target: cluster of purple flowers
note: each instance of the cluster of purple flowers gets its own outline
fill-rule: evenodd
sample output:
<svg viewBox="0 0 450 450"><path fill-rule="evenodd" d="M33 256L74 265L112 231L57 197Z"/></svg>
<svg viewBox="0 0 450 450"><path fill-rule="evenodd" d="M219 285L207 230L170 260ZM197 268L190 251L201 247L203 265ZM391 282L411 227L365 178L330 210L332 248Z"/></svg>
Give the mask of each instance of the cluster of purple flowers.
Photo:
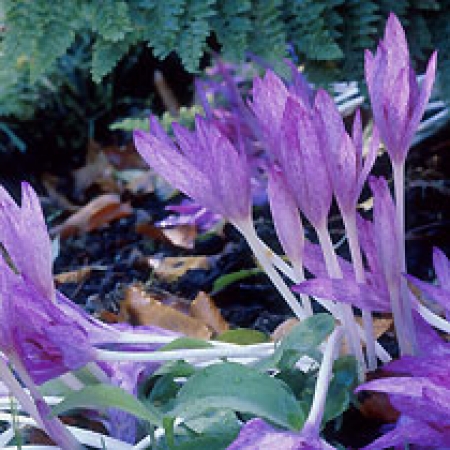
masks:
<svg viewBox="0 0 450 450"><path fill-rule="evenodd" d="M420 87L411 66L405 34L394 14L388 18L385 35L374 54L366 52L365 69L375 124L369 145L365 152L361 116L356 112L351 133L347 132L340 114L330 95L324 90L314 91L295 68L291 85L286 85L272 70L254 80L251 102L246 105L236 96L236 111L246 117L226 121L207 110L207 118L196 117L194 132L174 123L175 143L165 132L155 118L150 119L150 132L136 131L133 138L140 154L159 174L201 206L202 220L213 220L216 214L228 219L244 236L264 270L300 319L313 315L311 297L328 309L343 325L333 332L324 351L311 410L302 431L297 433L278 430L259 419L249 420L229 450L286 449L328 450L334 448L320 437L326 395L332 375L332 366L344 335L363 375L366 369L375 369L378 358L385 362L388 356L373 337L371 312L392 311L402 358L387 365L388 370L399 375L362 384L359 389L387 392L401 415L395 428L366 448L373 449L410 443L425 447L442 448L450 442L450 391L447 378L450 349L418 315L424 309L407 288L405 275L403 178L406 155L430 95L435 76L436 54L432 55ZM120 328L106 325L90 317L55 289L52 274L52 248L36 193L24 183L21 206L17 205L4 190L0 189L0 238L3 256L0 261L0 378L38 424L42 426L62 449L78 449L81 445L58 419L49 415L49 410L38 388L42 383L92 364L108 381L135 394L140 375L151 369L147 364L102 361L101 347L113 343L134 343ZM290 264L272 252L257 236L252 219L252 179L255 175L249 143L254 144L255 137L259 138L266 152L262 166L266 169L269 202L276 231ZM447 316L450 311L450 262L436 249L434 259L439 286L432 286L410 277L410 281L441 306ZM328 229L328 217L333 197L338 205L344 224L351 254L351 265L336 254ZM384 144L392 162L395 193L395 203L385 179L369 177L381 140ZM374 199L373 222L362 219L357 212L357 203L368 177ZM302 220L307 220L316 232L319 245L312 244L304 238ZM122 435L113 425L130 424L129 416L112 412L110 419L113 434ZM172 337L171 333L156 329L138 331L161 337ZM363 313L363 329L355 322L353 306ZM279 272L295 282L294 291L301 293L300 302ZM10 368L29 389L30 398L25 395ZM316 277L305 280L304 267ZM185 206L195 215L198 207Z"/></svg>
<svg viewBox="0 0 450 450"><path fill-rule="evenodd" d="M314 91L295 69L292 84L287 85L269 69L264 77L254 79L251 101L248 106L253 117L244 121L253 127L253 135L260 138L267 153L265 166L268 180L268 195L277 235L292 265L287 265L265 247L254 231L251 215L251 168L244 141L223 134L220 120L209 114L208 120L197 118L195 131L191 132L179 126L174 127L175 145L152 118L150 133L135 131L135 145L142 156L155 170L194 200L226 218L242 232L260 263L299 318L312 314L309 296L316 298L343 323L351 350L362 367L376 368L376 355L382 354L373 337L371 312L392 311L402 359L391 366L410 374L411 386L419 386L409 391L405 384L388 379L363 385L360 389L375 389L391 392L394 404L399 395L408 396L410 402L432 402L436 392L445 389L434 376L432 367L418 356L416 311L421 308L408 289L404 275L406 268L404 245L404 169L407 153L430 96L435 77L436 52L431 57L420 86L411 64L404 31L396 16L392 13L387 22L385 34L374 55L367 50L365 57L366 80L373 111L374 127L368 148L364 149L361 116L356 112L351 134L347 132L340 114L330 95L324 90ZM270 448L330 448L317 434L306 439L303 434L283 434L258 420L248 423L230 449L249 449ZM369 449L409 442L435 446L445 441L445 424L438 429L422 407L416 406L423 412L410 416L411 403L406 408L398 407L402 414L397 428ZM349 271L335 253L328 231L328 214L334 197L341 212L351 253L353 269ZM304 280L303 266L311 262L311 244L303 239L302 216L316 231L326 270L320 269L314 279ZM395 196L393 200L386 179L369 177L382 141L392 162ZM357 203L368 176L374 199L373 223L364 219L357 214ZM436 269L441 284L440 288L419 285L428 295L443 303L447 312L449 278L438 262ZM289 295L279 270L298 284L294 290L303 294L301 303ZM351 305L360 308L363 313L365 334L356 326ZM433 404L440 412L435 416L449 421L450 415L444 399ZM367 344L364 359L360 338L365 336Z"/></svg>

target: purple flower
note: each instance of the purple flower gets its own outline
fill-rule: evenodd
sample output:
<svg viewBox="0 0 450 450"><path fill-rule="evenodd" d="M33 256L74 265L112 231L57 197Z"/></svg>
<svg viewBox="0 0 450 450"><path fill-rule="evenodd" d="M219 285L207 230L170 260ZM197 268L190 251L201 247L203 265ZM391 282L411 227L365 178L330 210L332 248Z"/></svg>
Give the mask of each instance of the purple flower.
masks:
<svg viewBox="0 0 450 450"><path fill-rule="evenodd" d="M374 194L374 204L373 223L359 217L358 224L359 237L362 249L365 255L368 266L365 276L365 283L357 283L352 270L345 270L343 279L332 279L320 272L316 273L317 278L306 281L293 288L297 292L351 304L360 308L372 311L383 312L391 311L392 307L390 300L390 289L399 289L400 277L399 259L395 244L396 240L395 211L386 181L382 178L378 179L372 178L370 183Z"/></svg>
<svg viewBox="0 0 450 450"><path fill-rule="evenodd" d="M0 239L13 264L12 269L4 259L0 259L0 293L1 297L0 346L5 355L14 360L18 359L25 368L35 383L40 384L68 371L78 369L95 358L88 332L78 321L78 313L73 309L73 315L67 313L60 305L61 300L53 284L51 245L37 196L29 185L24 183L22 189L22 204L19 208L4 189L0 191L1 218L0 223ZM109 334L104 328L99 328L99 332Z"/></svg>
<svg viewBox="0 0 450 450"><path fill-rule="evenodd" d="M267 146L270 153L276 158L280 144L280 135L283 117L287 101L289 97L295 98L297 102L306 108L310 108L311 106L314 93L306 81L295 66L291 65L293 77L293 82L288 88L280 78L272 71L268 70L263 78L255 77L252 90L253 100L250 105L258 121L262 131L262 136L267 142Z"/></svg>
<svg viewBox="0 0 450 450"><path fill-rule="evenodd" d="M363 162L363 143L361 117L358 109L353 124L353 137L349 136L345 130L343 120L333 100L325 90L319 90L315 98L315 108L318 113L321 129L322 147L327 150L323 152L329 172L334 194L341 210L344 215L350 215L354 214L357 202L365 182L375 161L379 144L379 133L374 127L370 148L365 160Z"/></svg>
<svg viewBox="0 0 450 450"><path fill-rule="evenodd" d="M416 75L411 66L408 48L404 31L397 17L392 12L387 21L384 38L379 44L375 55L366 49L365 58L365 76L372 105L374 121L380 132L381 137L394 164L403 164L413 137L421 119L430 96L435 77L437 53L433 53L428 63L426 73L420 87L417 82Z"/></svg>
<svg viewBox="0 0 450 450"><path fill-rule="evenodd" d="M269 171L268 194L270 206L277 235L286 254L292 262L298 263L302 264L303 258L304 236L303 227L297 205L293 196L286 184L283 175L277 167L273 166Z"/></svg>
<svg viewBox="0 0 450 450"><path fill-rule="evenodd" d="M320 135L322 131L318 125L317 116L314 111L303 107L294 97L289 97L286 102L281 127L280 147L277 153L277 159L287 182L301 211L316 229L323 229L326 225L327 218L332 198L332 190L328 172L322 156Z"/></svg>
<svg viewBox="0 0 450 450"><path fill-rule="evenodd" d="M314 434L307 431L308 430L298 433L287 431L278 430L269 425L261 419L252 419L242 428L238 437L227 449L228 450L325 450L331 450L336 449Z"/></svg>
<svg viewBox="0 0 450 450"><path fill-rule="evenodd" d="M223 216L233 222L241 222L249 219L251 211L251 196L249 167L244 153L238 151L220 131L214 123L210 123L201 117L196 117L196 131L192 132L177 124L172 125L179 148L173 143L155 119L151 117L151 132L138 131L134 132L134 139L137 150L150 166L158 173L178 189L206 208Z"/></svg>

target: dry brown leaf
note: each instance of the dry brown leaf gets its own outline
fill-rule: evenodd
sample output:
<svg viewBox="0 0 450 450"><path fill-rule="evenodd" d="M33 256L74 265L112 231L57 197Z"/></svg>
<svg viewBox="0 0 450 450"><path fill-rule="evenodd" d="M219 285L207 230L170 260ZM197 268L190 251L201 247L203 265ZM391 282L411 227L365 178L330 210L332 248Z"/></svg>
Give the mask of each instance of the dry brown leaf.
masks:
<svg viewBox="0 0 450 450"><path fill-rule="evenodd" d="M99 144L91 140L88 145L88 151L85 166L73 171L73 175L75 183L75 187L77 194L83 196L86 189L95 184L100 185L105 192L121 192L120 187L114 177L115 168L110 163L106 155L103 153L102 148Z"/></svg>
<svg viewBox="0 0 450 450"><path fill-rule="evenodd" d="M177 280L189 270L196 269L208 269L210 266L209 259L205 256L188 256L184 257L168 257L161 259L151 258L147 258L147 261L150 267L154 269L154 274L164 281L173 282Z"/></svg>
<svg viewBox="0 0 450 450"><path fill-rule="evenodd" d="M83 267L75 270L69 271L54 275L54 279L57 284L76 283L81 283L89 277L92 272L92 267L88 266L87 267Z"/></svg>
<svg viewBox="0 0 450 450"><path fill-rule="evenodd" d="M123 321L129 322L133 325L152 325L178 332L191 337L203 339L209 339L212 335L211 330L203 323L199 319L188 316L170 306L163 304L142 289L136 286L131 286L125 290L125 296L124 300L121 304L119 317Z"/></svg>
<svg viewBox="0 0 450 450"><path fill-rule="evenodd" d="M143 159L136 150L132 142L124 146L119 147L117 146L109 146L102 149L104 154L106 155L109 161L116 169L121 170L136 168L147 169L148 171L148 167Z"/></svg>
<svg viewBox="0 0 450 450"><path fill-rule="evenodd" d="M194 248L195 240L197 233L197 229L195 225L185 225L169 228L159 228L146 222L136 224L136 232L156 240L166 242L178 247L190 250Z"/></svg>
<svg viewBox="0 0 450 450"><path fill-rule="evenodd" d="M133 210L128 203L122 203L119 196L115 194L104 194L94 199L74 214L61 224L52 228L51 231L52 234L59 234L63 238L82 232L88 232L102 227L115 220L131 215Z"/></svg>
<svg viewBox="0 0 450 450"><path fill-rule="evenodd" d="M291 330L293 327L299 323L299 320L295 318L289 318L284 321L279 325L276 328L271 335L272 341L277 342L284 338Z"/></svg>
<svg viewBox="0 0 450 450"><path fill-rule="evenodd" d="M209 295L204 292L199 292L190 307L191 315L199 319L210 327L217 334L221 334L229 329L229 325L223 317L220 310Z"/></svg>

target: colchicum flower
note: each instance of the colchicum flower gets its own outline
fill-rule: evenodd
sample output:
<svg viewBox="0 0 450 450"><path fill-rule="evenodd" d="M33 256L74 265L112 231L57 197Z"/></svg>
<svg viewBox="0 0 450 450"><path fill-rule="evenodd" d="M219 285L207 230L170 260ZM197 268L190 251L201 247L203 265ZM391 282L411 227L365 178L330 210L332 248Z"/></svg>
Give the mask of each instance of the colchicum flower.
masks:
<svg viewBox="0 0 450 450"><path fill-rule="evenodd" d="M26 182L22 186L22 199L20 208L4 189L0 187L0 241L6 253L0 259L0 349L31 393L39 415L34 417L57 444L66 449L77 449L81 447L57 419L49 417L50 411L36 386L71 371L76 370L97 359L96 346L120 342L121 330L103 323L93 318L55 289L52 272L52 247L37 195ZM119 384L132 391L136 378L134 369L128 364L125 371L120 371L120 364L110 365L111 380L121 380ZM162 334L173 334L168 331L148 328L147 333ZM8 367L4 363L0 367L0 378L4 378Z"/></svg>
<svg viewBox="0 0 450 450"><path fill-rule="evenodd" d="M195 133L190 131L180 125L174 124L173 128L178 147L169 138L155 118L151 118L150 132L135 131L134 140L137 150L152 168L175 187L206 208L223 216L234 223L241 223L249 220L251 212L250 170L244 153L237 150L219 130L215 124L197 116Z"/></svg>
<svg viewBox="0 0 450 450"><path fill-rule="evenodd" d="M427 324L423 323L419 316L415 318L418 332L418 340L421 345L419 356L406 356L387 365L384 370L388 373L397 375L394 377L382 378L371 381L358 387L357 391L374 391L386 393L392 405L401 415L394 428L362 450L375 450L410 444L415 444L421 449L448 448L450 440L450 385L448 381L448 375L450 368L450 346L439 337Z"/></svg>
<svg viewBox="0 0 450 450"><path fill-rule="evenodd" d="M408 47L404 31L397 17L392 12L387 21L384 38L379 44L375 55L366 49L365 58L365 75L372 106L374 121L379 130L381 137L394 164L403 164L413 137L418 127L431 93L435 77L437 53L433 53L429 61L423 81L419 87L414 70L411 65Z"/></svg>

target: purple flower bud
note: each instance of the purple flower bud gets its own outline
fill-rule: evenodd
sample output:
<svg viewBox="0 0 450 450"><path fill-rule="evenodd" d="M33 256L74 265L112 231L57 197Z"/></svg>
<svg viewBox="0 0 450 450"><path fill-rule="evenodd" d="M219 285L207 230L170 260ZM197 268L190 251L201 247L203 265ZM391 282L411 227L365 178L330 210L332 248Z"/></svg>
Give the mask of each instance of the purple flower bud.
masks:
<svg viewBox="0 0 450 450"><path fill-rule="evenodd" d="M307 110L294 98L290 97L286 102L281 128L281 143L278 158L279 163L300 209L306 217L316 229L325 226L332 199L332 190L327 168L322 155L320 131L317 118L313 111Z"/></svg>
<svg viewBox="0 0 450 450"><path fill-rule="evenodd" d="M300 216L295 200L287 186L282 173L277 167L273 166L269 171L268 192L269 201L275 228L283 249L290 260L302 264L303 256L304 238L304 234Z"/></svg>
<svg viewBox="0 0 450 450"><path fill-rule="evenodd" d="M411 66L408 48L404 31L397 17L392 12L387 21L384 38L380 43L375 55L366 49L365 58L365 76L372 105L374 121L387 148L388 153L395 164L402 164L406 157L410 144L419 124L430 96L435 77L437 53L433 53L429 61L425 75L420 87L418 85L415 73Z"/></svg>
<svg viewBox="0 0 450 450"><path fill-rule="evenodd" d="M133 134L136 147L140 154L153 169L175 187L206 208L225 217L234 223L249 219L251 210L250 170L244 153L238 151L220 131L218 127L202 118L196 117L196 132L190 131L180 125L174 124L173 128L179 148L175 146L159 126L153 126L151 132L137 131ZM156 123L153 118L151 123Z"/></svg>

